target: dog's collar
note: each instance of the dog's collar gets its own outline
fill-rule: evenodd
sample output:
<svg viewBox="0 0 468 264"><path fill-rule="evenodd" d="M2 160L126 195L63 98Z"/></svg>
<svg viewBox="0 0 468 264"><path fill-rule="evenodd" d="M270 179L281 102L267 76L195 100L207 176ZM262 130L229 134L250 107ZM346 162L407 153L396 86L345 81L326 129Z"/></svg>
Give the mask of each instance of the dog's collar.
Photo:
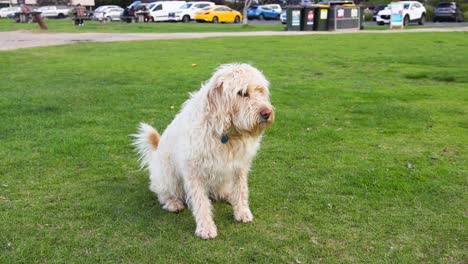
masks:
<svg viewBox="0 0 468 264"><path fill-rule="evenodd" d="M226 144L228 142L229 138L227 134L225 134L221 136L221 142L222 144Z"/></svg>

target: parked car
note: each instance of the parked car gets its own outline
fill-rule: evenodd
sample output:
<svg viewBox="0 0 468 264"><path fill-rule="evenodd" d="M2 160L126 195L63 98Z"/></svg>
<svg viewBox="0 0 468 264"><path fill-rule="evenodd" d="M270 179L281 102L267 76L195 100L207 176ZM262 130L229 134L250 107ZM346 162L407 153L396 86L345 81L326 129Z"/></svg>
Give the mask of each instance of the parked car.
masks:
<svg viewBox="0 0 468 264"><path fill-rule="evenodd" d="M70 11L68 7L66 6L43 6L36 9L34 10L41 13L41 17L54 18L64 18L68 16Z"/></svg>
<svg viewBox="0 0 468 264"><path fill-rule="evenodd" d="M216 4L212 2L187 2L186 4L182 5L179 9L174 12L170 12L169 15L169 20L172 21L182 21L186 23L192 21L190 20L194 20L194 16L196 12L206 7L213 6Z"/></svg>
<svg viewBox="0 0 468 264"><path fill-rule="evenodd" d="M133 9L138 11L143 9L143 7L146 7L146 9L148 5L155 2L154 0L138 0L131 3L131 4L126 7L129 9L131 9L133 6Z"/></svg>
<svg viewBox="0 0 468 264"><path fill-rule="evenodd" d="M98 12L102 12L102 10L109 8L115 7L115 8L119 7L120 9L120 6L114 5L102 5L104 6L100 6L96 8L93 12L93 13Z"/></svg>
<svg viewBox="0 0 468 264"><path fill-rule="evenodd" d="M402 14L404 26L408 25L408 23L413 22L418 22L419 25L423 25L425 23L426 15L426 10L424 6L420 2L414 1L403 1L399 2L393 2L396 3L401 3L403 6L403 12ZM380 25L389 24L391 17L391 10L389 5L385 9L380 11L377 16L376 19L377 24Z"/></svg>
<svg viewBox="0 0 468 264"><path fill-rule="evenodd" d="M278 4L266 4L261 6L272 8L271 9L279 13L283 13L281 12L283 11L280 5Z"/></svg>
<svg viewBox="0 0 468 264"><path fill-rule="evenodd" d="M463 11L458 3L454 2L441 2L443 3L438 3L436 7L435 8L433 15L433 22L444 21L449 21L460 22L464 21L464 15Z"/></svg>
<svg viewBox="0 0 468 264"><path fill-rule="evenodd" d="M286 24L287 22L287 12L285 11L283 11L280 16L280 19L282 24Z"/></svg>
<svg viewBox="0 0 468 264"><path fill-rule="evenodd" d="M187 2L183 1L156 1L158 2L153 2L147 5L147 9L149 13L149 17L150 21L169 21L169 14L170 12L174 12Z"/></svg>
<svg viewBox="0 0 468 264"><path fill-rule="evenodd" d="M198 22L210 22L214 23L227 22L239 23L242 19L242 15L237 11L230 8L226 6L220 5L213 6L207 7L195 13L195 20Z"/></svg>
<svg viewBox="0 0 468 264"><path fill-rule="evenodd" d="M109 6L105 8L99 8L94 11L93 16L93 20L102 21L104 20L109 22L112 21L120 21L120 18L124 10L123 8L116 6Z"/></svg>
<svg viewBox="0 0 468 264"><path fill-rule="evenodd" d="M378 12L375 18L377 19L375 20L378 25L390 24L391 12L390 6L386 6L384 9Z"/></svg>
<svg viewBox="0 0 468 264"><path fill-rule="evenodd" d="M129 9L133 7L135 10L143 3L140 1L136 1L132 2L129 6L126 7Z"/></svg>
<svg viewBox="0 0 468 264"><path fill-rule="evenodd" d="M370 11L373 13L373 21L376 21L377 16L380 11L385 9L388 6L386 5L379 5L377 6Z"/></svg>
<svg viewBox="0 0 468 264"><path fill-rule="evenodd" d="M0 18L7 18L8 16L9 15L17 13L15 12L20 12L20 7L3 7L5 8L0 8Z"/></svg>
<svg viewBox="0 0 468 264"><path fill-rule="evenodd" d="M258 19L262 20L267 19L279 19L280 17L281 12L277 12L277 11L267 6L250 6L247 11L247 15L249 19Z"/></svg>
<svg viewBox="0 0 468 264"><path fill-rule="evenodd" d="M97 7L94 11L87 12L87 19L96 20L97 20L95 16L94 17L94 13L98 13L107 8L114 7L118 7L120 6L112 5L103 5L105 6L101 6Z"/></svg>

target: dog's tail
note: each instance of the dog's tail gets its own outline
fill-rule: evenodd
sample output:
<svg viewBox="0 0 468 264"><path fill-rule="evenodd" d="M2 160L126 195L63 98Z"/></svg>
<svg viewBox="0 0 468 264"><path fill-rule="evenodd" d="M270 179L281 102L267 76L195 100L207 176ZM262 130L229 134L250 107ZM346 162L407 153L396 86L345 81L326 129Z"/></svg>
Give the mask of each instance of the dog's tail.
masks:
<svg viewBox="0 0 468 264"><path fill-rule="evenodd" d="M151 158L151 154L157 149L159 142L160 136L156 129L149 125L145 123L140 123L137 134L133 134L134 139L132 144L135 148L136 151L139 155L139 161L141 162L140 169L148 166L150 162Z"/></svg>

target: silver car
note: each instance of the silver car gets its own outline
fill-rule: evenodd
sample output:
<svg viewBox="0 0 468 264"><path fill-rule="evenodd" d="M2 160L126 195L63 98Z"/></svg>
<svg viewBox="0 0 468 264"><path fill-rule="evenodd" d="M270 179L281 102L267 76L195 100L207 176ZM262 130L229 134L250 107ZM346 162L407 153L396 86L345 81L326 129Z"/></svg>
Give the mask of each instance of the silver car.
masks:
<svg viewBox="0 0 468 264"><path fill-rule="evenodd" d="M287 15L286 11L283 11L280 16L280 19L282 24L286 24L287 22Z"/></svg>
<svg viewBox="0 0 468 264"><path fill-rule="evenodd" d="M108 7L106 8L98 9L97 8L93 14L93 20L104 21L110 22L111 21L120 21L121 14L123 13L124 9L120 7Z"/></svg>

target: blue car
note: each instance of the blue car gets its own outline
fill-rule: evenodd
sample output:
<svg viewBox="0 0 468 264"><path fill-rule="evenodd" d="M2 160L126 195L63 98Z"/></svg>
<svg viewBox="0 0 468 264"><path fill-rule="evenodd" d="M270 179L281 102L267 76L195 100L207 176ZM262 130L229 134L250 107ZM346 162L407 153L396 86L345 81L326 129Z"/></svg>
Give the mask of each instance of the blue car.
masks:
<svg viewBox="0 0 468 264"><path fill-rule="evenodd" d="M276 11L271 8L267 6L253 6L248 8L247 13L247 17L250 19L258 19L262 20L267 19L279 19L281 13Z"/></svg>

